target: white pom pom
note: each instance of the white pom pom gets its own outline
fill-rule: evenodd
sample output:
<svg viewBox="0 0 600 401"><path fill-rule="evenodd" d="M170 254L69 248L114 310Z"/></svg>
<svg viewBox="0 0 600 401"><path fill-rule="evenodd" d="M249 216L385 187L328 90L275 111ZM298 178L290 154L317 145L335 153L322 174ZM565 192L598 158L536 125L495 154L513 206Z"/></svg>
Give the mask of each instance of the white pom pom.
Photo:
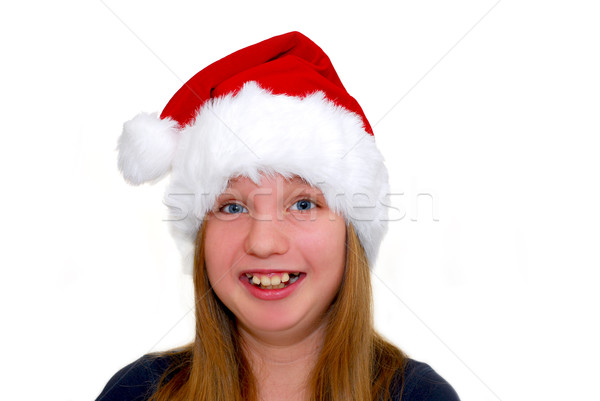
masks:
<svg viewBox="0 0 600 401"><path fill-rule="evenodd" d="M125 180L131 184L138 185L146 182L158 180L169 172L179 137L177 122L171 119L160 119L156 113L141 113L124 124L122 133L118 141L118 166Z"/></svg>

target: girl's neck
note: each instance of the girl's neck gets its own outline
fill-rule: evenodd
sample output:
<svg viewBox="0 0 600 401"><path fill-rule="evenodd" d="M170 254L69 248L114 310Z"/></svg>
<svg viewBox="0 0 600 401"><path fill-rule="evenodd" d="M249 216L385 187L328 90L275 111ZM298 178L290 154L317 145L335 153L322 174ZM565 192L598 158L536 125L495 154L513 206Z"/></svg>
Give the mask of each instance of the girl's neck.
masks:
<svg viewBox="0 0 600 401"><path fill-rule="evenodd" d="M256 381L259 399L263 401L278 400L307 400L309 376L316 363L323 343L324 333L324 327L319 327L311 333L297 341L289 342L274 342L265 340L240 329L240 334L243 339L245 354L251 366Z"/></svg>

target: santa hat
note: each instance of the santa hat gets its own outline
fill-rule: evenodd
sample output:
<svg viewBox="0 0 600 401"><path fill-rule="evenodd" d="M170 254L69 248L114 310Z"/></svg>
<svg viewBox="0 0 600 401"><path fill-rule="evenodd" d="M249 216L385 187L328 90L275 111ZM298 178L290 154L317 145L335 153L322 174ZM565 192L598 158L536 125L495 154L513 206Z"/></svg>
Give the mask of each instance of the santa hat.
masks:
<svg viewBox="0 0 600 401"><path fill-rule="evenodd" d="M326 54L312 41L298 32L292 32L263 41L238 51L208 66L193 77L174 95L160 115L142 113L124 124L118 147L118 165L126 181L135 185L158 181L170 172L164 202L172 210L171 229L183 254L186 270L191 270L195 237L204 217L212 208L216 199L226 188L231 177L246 176L259 183L261 173L277 173L287 177L298 176L322 191L329 206L353 225L372 266L387 225L388 176L381 153L376 147L369 122L356 100L346 91Z"/></svg>

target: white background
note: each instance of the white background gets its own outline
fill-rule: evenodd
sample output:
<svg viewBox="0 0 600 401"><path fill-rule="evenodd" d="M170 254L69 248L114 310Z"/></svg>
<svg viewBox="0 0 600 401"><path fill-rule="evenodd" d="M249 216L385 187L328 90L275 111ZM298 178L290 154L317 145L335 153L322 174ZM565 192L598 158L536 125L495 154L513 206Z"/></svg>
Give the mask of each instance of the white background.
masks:
<svg viewBox="0 0 600 401"><path fill-rule="evenodd" d="M428 362L454 386L463 400L598 400L599 321L598 313L600 202L598 145L600 98L599 14L596 1L503 1L293 2L223 2L219 5L187 1L63 1L5 2L0 11L2 144L0 154L2 177L1 330L0 398L7 400L93 400L114 372L145 353L182 344L192 337L190 280L181 274L177 252L166 228L167 209L162 203L163 184L129 188L117 173L115 145L123 123L141 111L160 111L183 82L208 64L240 48L281 33L299 29L327 51L350 93L358 99L374 127L377 142L388 162L397 209L373 278L376 295L376 323L381 331L414 358Z"/></svg>

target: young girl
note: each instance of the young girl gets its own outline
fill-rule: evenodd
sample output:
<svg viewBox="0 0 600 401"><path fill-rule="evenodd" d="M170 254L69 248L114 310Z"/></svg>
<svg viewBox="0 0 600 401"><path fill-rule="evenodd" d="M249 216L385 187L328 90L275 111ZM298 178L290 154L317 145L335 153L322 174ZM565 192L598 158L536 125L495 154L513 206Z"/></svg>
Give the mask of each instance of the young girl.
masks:
<svg viewBox="0 0 600 401"><path fill-rule="evenodd" d="M291 32L237 51L200 71L175 94L160 116L141 114L125 124L119 143L119 167L128 183L154 182L171 173L165 199L174 214L171 227L194 278L196 330L194 342L178 350L144 356L117 373L105 387L98 401L232 400L459 400L453 389L427 365L407 358L401 351L378 335L373 328L370 274L386 225L388 188L386 167L373 139L371 127L358 103L345 90L328 57L317 45L298 32Z"/></svg>

